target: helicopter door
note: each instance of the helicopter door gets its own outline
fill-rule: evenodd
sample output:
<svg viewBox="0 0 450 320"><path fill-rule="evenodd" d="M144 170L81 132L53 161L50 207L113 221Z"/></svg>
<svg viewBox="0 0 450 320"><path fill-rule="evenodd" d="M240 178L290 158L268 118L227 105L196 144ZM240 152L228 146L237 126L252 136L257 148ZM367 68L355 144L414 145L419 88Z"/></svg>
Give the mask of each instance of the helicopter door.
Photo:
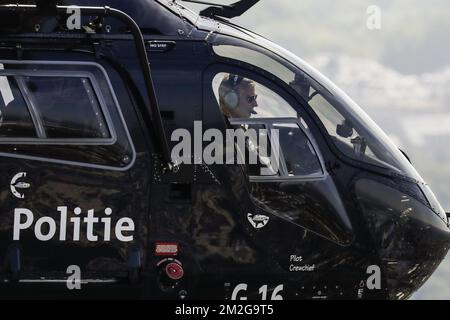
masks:
<svg viewBox="0 0 450 320"><path fill-rule="evenodd" d="M332 242L343 245L350 243L352 239L351 224L332 178L327 173L319 147L306 120L308 118L300 106L289 96L266 80L245 71L239 72L223 72L213 73L210 77L214 96L209 97L211 106L215 102L223 119L228 125L228 129L239 129L245 131L250 137L245 145L237 146L244 160L251 160L251 154L257 154L257 163L245 162L244 170L247 177L248 193L252 205L242 208L241 221L259 246L266 248L278 265L289 272L289 255L303 256L305 260L310 258L311 265L318 262L313 260L317 253L304 251L315 249L316 245L306 245L306 241L312 241L317 245L318 241ZM230 92L234 92L239 99L232 99ZM243 88L242 84L250 85L250 89Z"/></svg>
<svg viewBox="0 0 450 320"><path fill-rule="evenodd" d="M251 119L247 120L235 119L229 120L232 125L243 125L256 130L264 130L263 136L259 134L258 157L263 160L256 167L250 164L246 166L246 171L249 178L250 195L256 207L270 213L284 220L313 232L334 242L344 244L349 241L349 225L347 216L331 178L326 175L323 162L318 151L317 145L309 134L306 125L301 118L267 118L263 119ZM258 224L258 219L251 218L251 213L248 213L251 225ZM261 149L261 140L264 146L269 151ZM268 137L263 137L267 133Z"/></svg>
<svg viewBox="0 0 450 320"><path fill-rule="evenodd" d="M137 206L139 191L135 184L145 185L145 175L137 169L146 165L137 166L136 153L119 105L119 101L126 106L125 93L118 100L105 69L100 65L92 63L53 63L33 62L4 62L0 71L0 165L2 169L0 184L2 198L0 214L0 254L3 259L3 274L6 279L14 278L21 282L55 283L79 272L84 284L91 281L108 283L112 280L128 276L129 267L138 267L140 262L139 228L145 228L141 220L145 210ZM116 88L121 86L120 78L110 70Z"/></svg>

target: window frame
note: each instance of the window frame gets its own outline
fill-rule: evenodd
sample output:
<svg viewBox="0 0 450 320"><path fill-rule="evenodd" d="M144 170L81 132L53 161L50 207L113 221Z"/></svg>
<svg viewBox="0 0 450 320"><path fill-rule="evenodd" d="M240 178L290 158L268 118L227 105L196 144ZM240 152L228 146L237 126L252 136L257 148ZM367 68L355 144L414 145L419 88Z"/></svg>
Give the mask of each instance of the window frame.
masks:
<svg viewBox="0 0 450 320"><path fill-rule="evenodd" d="M211 121L217 125L222 123L227 130L230 120L243 122L244 121L257 121L252 124L256 124L272 120L274 124L278 124L280 120L292 121L305 133L315 151L320 163L322 171L322 175L310 176L252 176L245 173L251 183L281 183L310 182L326 180L329 176L325 163L325 159L319 146L324 146L323 142L316 139L315 134L320 135L324 133L316 127L316 122L311 117L310 113L300 101L296 97L289 93L289 87L285 88L283 82L266 71L242 62L236 64L235 61L227 60L225 62L221 59L207 68L203 72L203 101L204 105L202 118L210 127ZM297 118L293 117L265 118L237 119L227 118L221 113L214 89L213 82L219 73L237 74L250 79L265 87L283 99L297 114ZM209 102L212 106L207 106ZM215 108L211 108L214 104ZM216 117L220 115L220 119Z"/></svg>
<svg viewBox="0 0 450 320"><path fill-rule="evenodd" d="M117 134L110 114L101 90L99 85L95 77L91 72L85 71L80 71L36 70L24 70L10 69L8 70L0 70L0 76L11 77L15 78L32 119L33 124L35 128L37 137L33 138L5 137L0 137L0 144L17 144L40 145L114 145L117 141ZM49 138L45 137L45 129L43 125L41 116L30 96L27 96L26 91L28 90L25 86L21 88L21 77L45 77L75 78L80 79L85 78L89 79L90 83L98 101L99 107L103 115L110 137L104 138ZM1 64L5 63L0 61Z"/></svg>
<svg viewBox="0 0 450 320"><path fill-rule="evenodd" d="M304 175L289 175L284 155L284 152L280 145L279 151L280 153L280 158L279 175L275 176L248 176L251 183L252 182L277 182L306 181L314 181L326 179L327 175L325 168L325 163L317 143L316 142L311 133L304 125L301 117L295 118L283 118L256 118L248 119L230 118L228 120L231 125L263 125L265 126L269 136L269 141L271 141L271 130L275 124L296 124L305 135L311 144L314 150L320 165L322 173L318 174Z"/></svg>
<svg viewBox="0 0 450 320"><path fill-rule="evenodd" d="M95 163L83 160L76 160L61 158L57 156L50 156L46 154L38 155L31 155L21 151L20 152L5 150L7 151L0 150L0 160L4 158L9 159L11 158L28 161L37 161L47 165L72 166L82 168L106 170L117 172L123 172L127 171L134 166L137 158L137 154L135 145L123 113L121 105L116 94L115 87L111 81L110 75L105 66L96 61L88 60L18 60L2 59L0 64L5 65L31 66L33 70L25 69L28 73L42 68L43 71L54 71L69 72L68 68L76 68L75 72L89 72L93 75L100 87L100 91L105 99L108 115L112 115L113 125L110 129L114 129L114 132L121 132L120 136L116 134L117 139L114 144L102 146L108 148L115 147L121 140L130 151L124 155L130 158L125 164L111 163ZM74 148L89 148L94 147L97 145L83 144L40 144L35 143L27 144L23 143L20 145L29 146L62 147L66 146ZM0 146L7 146L16 150L18 143L10 142L0 143ZM79 150L84 152L86 150ZM108 65L108 68L112 66ZM90 71L86 70L93 69Z"/></svg>

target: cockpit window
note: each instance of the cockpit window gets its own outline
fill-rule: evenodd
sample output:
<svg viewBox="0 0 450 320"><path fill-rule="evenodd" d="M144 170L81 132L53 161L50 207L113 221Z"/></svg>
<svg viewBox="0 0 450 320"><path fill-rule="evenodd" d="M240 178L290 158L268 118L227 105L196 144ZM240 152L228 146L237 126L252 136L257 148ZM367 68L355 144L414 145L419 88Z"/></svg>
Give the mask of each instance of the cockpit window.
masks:
<svg viewBox="0 0 450 320"><path fill-rule="evenodd" d="M273 74L285 82L288 83L292 82L295 78L295 73L288 68L282 65L275 60L271 59L269 60L267 56L260 52L243 47L231 45L215 45L213 48L215 53L220 56L227 57L239 57L239 60L256 66Z"/></svg>
<svg viewBox="0 0 450 320"><path fill-rule="evenodd" d="M355 159L371 163L375 165L388 167L398 172L397 168L401 166L395 158L391 156L391 153L386 151L385 147L376 140L367 138L371 136L366 136L354 126L352 119L346 118L340 113L318 92L314 92L310 97L309 104L313 109L322 122L334 143L343 153Z"/></svg>
<svg viewBox="0 0 450 320"><path fill-rule="evenodd" d="M231 125L235 130L232 132L238 135L240 131L247 138L245 142L240 144L236 143L238 155L241 159L238 163L245 164L247 175L251 177L255 177L259 176L275 178L280 177L281 173L279 162L275 157L280 153L273 149L267 124L255 122L253 123L245 123L237 121L232 123Z"/></svg>
<svg viewBox="0 0 450 320"><path fill-rule="evenodd" d="M283 150L284 162L286 166L286 171L289 176L309 176L322 175L323 173L319 159L319 158L311 142L299 126L297 123L277 123L272 126L273 129L278 130L281 150Z"/></svg>
<svg viewBox="0 0 450 320"><path fill-rule="evenodd" d="M261 84L251 79L238 74L220 73L213 78L212 88L221 112L233 134L232 141L237 144L241 164L246 164L247 172L251 179L260 180L266 179L271 180L298 178L318 179L324 177L324 171L317 148L313 142L307 125L290 104L278 94ZM239 135L245 136L245 142L239 144Z"/></svg>
<svg viewBox="0 0 450 320"><path fill-rule="evenodd" d="M300 96L302 100L310 106L325 127L334 145L344 154L356 160L389 169L419 181L424 181L399 149L395 146L387 136L362 109L330 81L299 58L279 47L262 39L258 39L267 45L272 51L240 40L222 36L217 36L212 40L214 52L218 55L227 59L237 59L256 67L277 77L290 87Z"/></svg>
<svg viewBox="0 0 450 320"><path fill-rule="evenodd" d="M297 112L290 105L287 101L271 90L263 85L243 76L226 73L219 73L214 77L213 84L213 90L222 112L225 116L232 118L266 118L289 117L297 118Z"/></svg>

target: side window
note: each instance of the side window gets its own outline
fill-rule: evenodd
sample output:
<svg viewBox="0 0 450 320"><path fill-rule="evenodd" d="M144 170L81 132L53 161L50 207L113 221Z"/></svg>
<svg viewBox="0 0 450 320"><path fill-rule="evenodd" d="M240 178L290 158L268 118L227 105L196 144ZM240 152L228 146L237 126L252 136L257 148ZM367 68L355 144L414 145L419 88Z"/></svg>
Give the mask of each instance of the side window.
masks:
<svg viewBox="0 0 450 320"><path fill-rule="evenodd" d="M97 94L90 79L86 77L31 76L3 76L0 81L2 100L0 104L0 138L29 138L52 139L106 139L111 137Z"/></svg>
<svg viewBox="0 0 450 320"><path fill-rule="evenodd" d="M1 94L0 101L0 138L8 138L6 137L18 138L37 137L36 131L29 111L26 103L14 77L2 76L0 79L0 90Z"/></svg>
<svg viewBox="0 0 450 320"><path fill-rule="evenodd" d="M239 152L240 162L237 163L246 164L246 171L248 176L279 177L281 173L280 168L280 162L276 156L279 155L279 151L273 149L272 146L270 133L267 124L255 121L250 123L245 122L241 122L238 120L231 120L231 126L234 130L232 131L235 137L245 137L245 140L237 138L232 140L236 143L236 151Z"/></svg>
<svg viewBox="0 0 450 320"><path fill-rule="evenodd" d="M263 179L315 178L324 176L323 167L318 154L318 149L313 142L307 125L297 112L288 102L275 92L254 80L239 75L224 73L219 73L213 78L212 88L221 112L230 128L235 130L239 129L245 131L247 140L245 147L238 145L238 149L245 162L248 174L251 178ZM253 157L257 162L251 161Z"/></svg>
<svg viewBox="0 0 450 320"><path fill-rule="evenodd" d="M114 88L109 78L111 76L119 77L113 68L106 69L102 65L92 62L80 63L33 61L2 61L0 65L0 152L2 156L70 165L102 168L116 170L127 170L134 162L137 155ZM117 80L115 85L120 88L125 84ZM120 98L127 105L128 99Z"/></svg>
<svg viewBox="0 0 450 320"><path fill-rule="evenodd" d="M36 111L40 118L45 132L45 137L51 139L70 139L109 138L110 136L98 99L91 82L89 78L81 77L25 77L23 83L28 93L31 104L35 106Z"/></svg>
<svg viewBox="0 0 450 320"><path fill-rule="evenodd" d="M306 135L300 128L298 124L294 123L278 123L273 124L273 128L279 132L279 140L281 148L283 152L286 169L288 176L301 176L322 175L323 173L318 156L311 142Z"/></svg>

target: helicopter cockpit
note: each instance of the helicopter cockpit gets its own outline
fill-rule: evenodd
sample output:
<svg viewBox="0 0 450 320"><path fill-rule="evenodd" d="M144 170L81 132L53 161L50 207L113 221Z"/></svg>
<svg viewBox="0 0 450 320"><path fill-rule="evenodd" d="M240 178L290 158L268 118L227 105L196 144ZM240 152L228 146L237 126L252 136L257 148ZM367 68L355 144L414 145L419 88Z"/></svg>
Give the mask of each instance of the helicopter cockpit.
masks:
<svg viewBox="0 0 450 320"><path fill-rule="evenodd" d="M434 210L443 220L448 221L445 212L430 189L416 170L411 164L405 153L397 147L376 123L367 115L365 111L332 82L307 63L287 50L252 32L230 22L222 19L218 22L199 15L180 4L163 0L157 1L185 19L198 28L209 32L206 40L210 43L215 54L229 61L237 61L241 64L246 63L251 68L257 68L262 74L279 79L286 86L295 91L298 99L307 104L314 117L327 134L336 150L346 157L353 160L355 164L362 164L367 167L399 175L418 183Z"/></svg>
<svg viewBox="0 0 450 320"><path fill-rule="evenodd" d="M240 40L218 35L211 38L214 52L219 56L228 59L235 59L239 57L240 62L244 62L265 72L275 76L296 93L298 99L309 107L317 121L327 134L333 145L341 154L354 161L356 165L360 164L375 170L405 177L421 186L422 191L426 196L433 209L443 220L448 221L445 212L430 189L402 151L398 148L375 122L347 95L329 80L302 60L284 49L272 44L266 40L258 37L265 45L265 48L248 43L244 44ZM288 116L289 112L282 115ZM282 109L278 108L282 114Z"/></svg>

